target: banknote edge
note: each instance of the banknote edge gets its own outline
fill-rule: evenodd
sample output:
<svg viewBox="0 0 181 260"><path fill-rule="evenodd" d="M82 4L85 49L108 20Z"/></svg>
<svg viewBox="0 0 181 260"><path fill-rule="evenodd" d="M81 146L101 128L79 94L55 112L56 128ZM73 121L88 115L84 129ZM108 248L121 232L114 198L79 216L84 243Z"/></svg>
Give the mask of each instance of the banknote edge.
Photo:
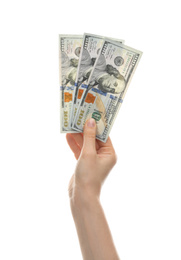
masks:
<svg viewBox="0 0 181 260"><path fill-rule="evenodd" d="M69 38L73 38L73 37L82 39L83 35L75 34L58 34L58 43L59 59L59 89L61 86L61 78L62 80L61 71L61 57L62 59L61 50L61 38L65 38L63 37ZM61 95L62 90L61 89L59 90L60 96L59 100L60 104L60 117L59 115L60 121L60 133L76 133L77 131L73 129L71 130L63 130L62 119L61 111L62 107L62 93Z"/></svg>
<svg viewBox="0 0 181 260"><path fill-rule="evenodd" d="M104 40L102 46L103 47L105 42L108 41L108 42L116 44L118 46L123 47L123 45L125 49L132 51L139 54L139 59L138 57L137 63L132 74L131 75L128 85L127 85L123 95L122 100L123 100L126 94L131 82L136 70L141 58L143 54L143 52L134 48L131 47L124 44L123 44L110 40L110 38L104 38ZM106 139L106 141L110 133L116 119L122 104L123 103L120 103L114 117L113 122L108 131L108 133ZM97 62L98 58L100 55L100 53L97 57L96 61L92 70L91 74L87 83L88 85L90 81L92 75ZM73 123L72 128L73 129L78 131L75 125L75 123L77 116L76 116ZM98 137L97 139L103 142L104 142L103 139L102 139ZM77 110L78 111L80 107L80 104ZM101 51L100 52L101 54Z"/></svg>
<svg viewBox="0 0 181 260"><path fill-rule="evenodd" d="M133 72L130 78L128 85L126 87L124 94L122 98L123 101L124 99L126 94L131 82L132 82L132 79L134 75L140 61L143 54L143 52L141 52L141 53L138 60ZM114 117L113 121L108 131L106 139L106 141L109 136L113 126L118 115L121 107L122 105L122 103L119 104L121 105L119 105ZM101 141L104 142L101 138L97 138Z"/></svg>

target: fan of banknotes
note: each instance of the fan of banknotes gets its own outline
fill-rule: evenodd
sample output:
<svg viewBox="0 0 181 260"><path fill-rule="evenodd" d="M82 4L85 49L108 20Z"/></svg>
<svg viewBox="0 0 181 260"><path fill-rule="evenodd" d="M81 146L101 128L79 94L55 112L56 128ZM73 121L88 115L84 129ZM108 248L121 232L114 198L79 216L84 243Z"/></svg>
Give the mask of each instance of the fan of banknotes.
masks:
<svg viewBox="0 0 181 260"><path fill-rule="evenodd" d="M86 120L92 117L96 120L97 127L96 139L106 142L127 90L132 77L141 58L142 52L124 45L124 40L110 38L86 33L83 35L59 35L59 61L60 83L60 100L61 132L66 133L74 133L82 132Z"/></svg>

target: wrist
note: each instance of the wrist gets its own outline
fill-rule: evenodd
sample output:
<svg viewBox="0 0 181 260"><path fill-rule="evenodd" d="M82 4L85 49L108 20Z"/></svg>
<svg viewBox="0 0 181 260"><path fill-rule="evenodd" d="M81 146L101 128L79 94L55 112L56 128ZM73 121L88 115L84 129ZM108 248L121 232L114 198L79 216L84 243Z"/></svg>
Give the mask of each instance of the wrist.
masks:
<svg viewBox="0 0 181 260"><path fill-rule="evenodd" d="M70 203L72 210L75 210L76 212L76 209L81 210L89 208L90 206L91 205L98 201L99 201L99 196L100 192L96 192L96 191L87 187L81 187L77 185L78 186L75 186L73 191L72 196L70 199Z"/></svg>

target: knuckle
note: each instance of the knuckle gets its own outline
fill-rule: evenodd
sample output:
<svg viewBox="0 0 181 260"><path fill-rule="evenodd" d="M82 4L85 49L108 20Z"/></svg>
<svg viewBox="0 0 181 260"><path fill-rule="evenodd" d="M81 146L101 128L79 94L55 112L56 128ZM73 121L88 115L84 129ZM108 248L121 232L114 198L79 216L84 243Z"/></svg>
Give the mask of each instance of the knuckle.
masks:
<svg viewBox="0 0 181 260"><path fill-rule="evenodd" d="M95 139L95 133L92 133L92 130L91 132L87 132L85 135L85 137L91 139Z"/></svg>

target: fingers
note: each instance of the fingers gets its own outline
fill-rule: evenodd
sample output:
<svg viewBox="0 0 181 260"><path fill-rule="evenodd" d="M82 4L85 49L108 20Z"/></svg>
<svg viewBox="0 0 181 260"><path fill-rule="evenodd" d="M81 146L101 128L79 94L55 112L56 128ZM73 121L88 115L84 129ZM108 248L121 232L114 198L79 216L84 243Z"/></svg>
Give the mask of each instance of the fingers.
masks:
<svg viewBox="0 0 181 260"><path fill-rule="evenodd" d="M112 153L114 152L114 149L110 138L109 136L106 143L104 143L99 140L95 139L96 137L96 125L95 120L91 118L92 119L87 120L87 121L84 127L84 134L82 133L75 133L67 134L66 137L68 143L70 147L76 158L77 159L79 158L82 148L84 153L95 153L100 150L100 153L108 151Z"/></svg>
<svg viewBox="0 0 181 260"><path fill-rule="evenodd" d="M72 135L79 146L81 150L83 146L83 133L72 133ZM100 149L99 148L99 146L97 142L97 138L96 141L96 150Z"/></svg>
<svg viewBox="0 0 181 260"><path fill-rule="evenodd" d="M96 140L95 142L96 134L96 123L94 119L92 118L90 118L90 119L86 121L84 128L84 137L83 148L83 152L96 153Z"/></svg>
<svg viewBox="0 0 181 260"><path fill-rule="evenodd" d="M82 133L74 133L70 134L72 135L75 141L78 145L80 148L81 149L82 149L83 143L83 137Z"/></svg>
<svg viewBox="0 0 181 260"><path fill-rule="evenodd" d="M112 165L115 165L117 161L117 157L113 146L111 140L109 136L106 142L107 143L104 143L99 140L97 140L98 144L99 144L99 148L98 153L99 157L105 157L109 156L110 159L111 157L111 161Z"/></svg>
<svg viewBox="0 0 181 260"><path fill-rule="evenodd" d="M73 134L67 134L66 137L68 144L70 148L74 154L75 158L78 159L80 155L81 150L79 146L76 142L73 136L71 135Z"/></svg>

